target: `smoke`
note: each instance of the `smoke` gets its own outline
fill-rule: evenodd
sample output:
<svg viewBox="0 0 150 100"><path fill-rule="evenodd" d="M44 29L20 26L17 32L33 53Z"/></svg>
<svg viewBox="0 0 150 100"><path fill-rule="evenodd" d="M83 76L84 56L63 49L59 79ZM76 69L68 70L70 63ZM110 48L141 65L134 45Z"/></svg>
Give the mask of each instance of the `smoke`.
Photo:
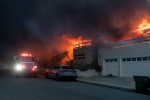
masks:
<svg viewBox="0 0 150 100"><path fill-rule="evenodd" d="M81 36L86 39L99 40L103 38L105 39L118 41L122 39L126 34L130 34L137 26L143 17L149 15L150 4L149 0L91 0L35 0L0 0L0 8L1 13L0 22L0 33L1 59L6 58L10 55L12 57L15 53L24 50L30 50L38 56L42 56L42 55L46 56L48 51L50 50L46 48L53 48L54 44L60 47L56 43L60 42L57 38L63 35L67 34L73 37L77 37Z"/></svg>

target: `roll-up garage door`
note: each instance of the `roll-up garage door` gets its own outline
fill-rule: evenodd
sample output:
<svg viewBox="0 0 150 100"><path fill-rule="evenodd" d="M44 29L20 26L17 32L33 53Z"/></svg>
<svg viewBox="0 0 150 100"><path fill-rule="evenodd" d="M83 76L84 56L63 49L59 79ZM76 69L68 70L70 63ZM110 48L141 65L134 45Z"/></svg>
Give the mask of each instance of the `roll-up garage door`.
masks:
<svg viewBox="0 0 150 100"><path fill-rule="evenodd" d="M116 58L112 58L114 59L104 59L104 66L105 70L104 68L105 73L104 71L104 76L112 75L113 76L118 76L119 74L119 68L118 59Z"/></svg>
<svg viewBox="0 0 150 100"><path fill-rule="evenodd" d="M133 75L149 76L150 76L150 57L131 57L129 58L122 58L121 60L121 64L122 66L121 71L122 77L133 77Z"/></svg>

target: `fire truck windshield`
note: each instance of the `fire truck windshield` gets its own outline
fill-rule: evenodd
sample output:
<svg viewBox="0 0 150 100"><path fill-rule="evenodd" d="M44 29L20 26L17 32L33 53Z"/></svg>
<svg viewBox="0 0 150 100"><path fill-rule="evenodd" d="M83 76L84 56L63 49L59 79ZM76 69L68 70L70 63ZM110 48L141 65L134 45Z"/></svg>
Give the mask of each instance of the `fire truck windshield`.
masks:
<svg viewBox="0 0 150 100"><path fill-rule="evenodd" d="M22 62L34 62L34 57L19 57L19 61Z"/></svg>

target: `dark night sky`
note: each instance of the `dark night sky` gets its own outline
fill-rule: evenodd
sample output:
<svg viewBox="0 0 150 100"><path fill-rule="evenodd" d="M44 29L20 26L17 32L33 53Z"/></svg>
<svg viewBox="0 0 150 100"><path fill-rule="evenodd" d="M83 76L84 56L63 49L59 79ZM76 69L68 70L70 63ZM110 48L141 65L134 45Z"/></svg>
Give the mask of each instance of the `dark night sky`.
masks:
<svg viewBox="0 0 150 100"><path fill-rule="evenodd" d="M150 6L150 2L147 0L0 0L0 49L1 53L0 59L8 58L8 54L9 55L13 56L16 52L27 49L32 51L39 55L43 54L40 52L47 52L48 47L52 48L51 44L55 43L55 37L60 36L64 34L71 34L72 37L82 36L86 38L94 39L98 39L101 37L106 37L104 38L110 37L114 38L118 40L127 33L131 31L135 24L137 24L139 19L143 18L147 14L149 14Z"/></svg>

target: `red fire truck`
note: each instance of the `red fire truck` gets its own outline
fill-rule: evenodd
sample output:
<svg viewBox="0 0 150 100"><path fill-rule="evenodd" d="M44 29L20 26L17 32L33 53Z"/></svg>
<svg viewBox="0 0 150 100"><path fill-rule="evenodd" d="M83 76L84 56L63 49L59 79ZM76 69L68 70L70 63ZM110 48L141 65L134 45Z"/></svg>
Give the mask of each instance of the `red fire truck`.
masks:
<svg viewBox="0 0 150 100"><path fill-rule="evenodd" d="M37 67L38 57L34 57L31 53L22 53L16 56L14 56L14 60L16 65L15 66L16 77L25 76L26 75L30 75L30 74L34 76L34 78L37 78L37 71L38 71Z"/></svg>

